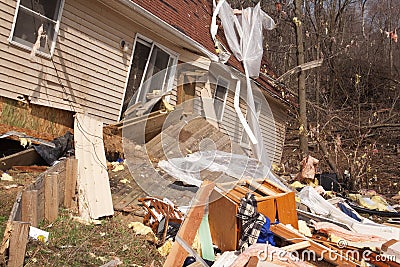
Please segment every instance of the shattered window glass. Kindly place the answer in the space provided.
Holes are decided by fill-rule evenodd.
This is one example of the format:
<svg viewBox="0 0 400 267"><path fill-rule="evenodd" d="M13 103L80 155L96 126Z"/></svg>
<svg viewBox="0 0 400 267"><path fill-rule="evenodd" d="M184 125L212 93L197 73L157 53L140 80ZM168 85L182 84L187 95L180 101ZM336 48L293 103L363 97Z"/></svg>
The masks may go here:
<svg viewBox="0 0 400 267"><path fill-rule="evenodd" d="M50 0L21 0L16 12L16 18L12 33L11 34L11 41L29 50L35 49L35 52L39 51L49 55L55 44L57 23L59 23L63 0L54 1Z"/></svg>

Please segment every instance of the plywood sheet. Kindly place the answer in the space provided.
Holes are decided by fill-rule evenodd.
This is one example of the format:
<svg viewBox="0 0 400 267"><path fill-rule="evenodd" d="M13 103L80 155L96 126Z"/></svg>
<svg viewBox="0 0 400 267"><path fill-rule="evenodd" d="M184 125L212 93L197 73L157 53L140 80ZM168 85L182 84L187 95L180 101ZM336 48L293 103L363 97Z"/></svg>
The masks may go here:
<svg viewBox="0 0 400 267"><path fill-rule="evenodd" d="M103 123L89 116L82 114L76 114L74 129L75 149L75 153L78 160L78 177L77 179L79 200L79 208L81 216L85 219L96 219L100 217L109 216L114 214L112 199L106 163L103 141Z"/></svg>

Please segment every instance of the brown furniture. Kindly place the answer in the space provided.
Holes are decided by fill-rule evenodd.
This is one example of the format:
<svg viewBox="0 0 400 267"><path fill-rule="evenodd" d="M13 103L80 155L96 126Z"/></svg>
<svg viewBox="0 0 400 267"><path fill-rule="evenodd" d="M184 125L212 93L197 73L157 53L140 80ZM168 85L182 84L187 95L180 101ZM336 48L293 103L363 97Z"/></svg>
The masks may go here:
<svg viewBox="0 0 400 267"><path fill-rule="evenodd" d="M257 201L258 211L262 214L269 218L272 223L278 220L282 224L291 224L294 228L298 229L298 219L296 210L295 193L287 191L274 183L266 180L247 180L228 191L218 190L214 190L210 196L209 213L209 221L211 234L213 242L216 245L223 251L236 250L238 245L238 241L240 238L240 231L238 221L236 217L241 198L248 192L253 192Z"/></svg>

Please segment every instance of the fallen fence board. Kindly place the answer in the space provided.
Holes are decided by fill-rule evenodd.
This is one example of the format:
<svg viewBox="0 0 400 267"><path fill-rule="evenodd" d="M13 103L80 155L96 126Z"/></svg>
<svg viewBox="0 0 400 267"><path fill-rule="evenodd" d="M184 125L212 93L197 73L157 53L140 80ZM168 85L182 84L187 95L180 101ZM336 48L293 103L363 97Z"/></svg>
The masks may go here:
<svg viewBox="0 0 400 267"><path fill-rule="evenodd" d="M5 171L9 169L14 166L28 166L33 165L40 162L42 159L39 154L38 154L34 148L31 148L26 150L4 157L0 159L0 170Z"/></svg>
<svg viewBox="0 0 400 267"><path fill-rule="evenodd" d="M56 220L58 216L58 205L59 199L58 194L59 196L58 185L58 173L50 173L45 176L44 188L45 198L44 208L45 206L45 218L48 222L52 222Z"/></svg>
<svg viewBox="0 0 400 267"><path fill-rule="evenodd" d="M82 114L76 114L74 128L75 149L76 159L78 159L78 176L77 180L78 188L78 198L80 215L85 219L96 219L101 217L113 215L114 213L111 193L105 155L103 140L103 123L89 116Z"/></svg>
<svg viewBox="0 0 400 267"><path fill-rule="evenodd" d="M29 223L21 222L12 222L12 230L10 238L10 246L9 257L8 266L12 267L23 266L28 238L30 224Z"/></svg>
<svg viewBox="0 0 400 267"><path fill-rule="evenodd" d="M26 190L22 192L22 208L21 213L22 221L27 222L29 222L32 226L37 227L38 225L38 216L37 212L38 208L38 190Z"/></svg>
<svg viewBox="0 0 400 267"><path fill-rule="evenodd" d="M210 194L214 188L215 184L211 182L204 181L202 185L197 193L192 205L184 221L181 226L177 235L183 240L190 246L191 246L194 240L195 236L203 218L206 204L208 203ZM163 266L168 267L182 266L188 254L188 252L179 244L175 243L170 252Z"/></svg>
<svg viewBox="0 0 400 267"><path fill-rule="evenodd" d="M323 257L326 261L336 265L343 266L358 266L357 262L346 255L342 255L338 253L334 250L320 244L306 237L299 233L294 230L288 228L280 222L279 224L271 225L270 230L276 235L290 242L295 243L299 243L303 241L309 241L311 245L308 249L313 252L320 257Z"/></svg>
<svg viewBox="0 0 400 267"><path fill-rule="evenodd" d="M72 208L74 201L77 180L78 170L78 160L73 158L69 158L66 162L66 174L65 181L64 202L64 207L67 208Z"/></svg>

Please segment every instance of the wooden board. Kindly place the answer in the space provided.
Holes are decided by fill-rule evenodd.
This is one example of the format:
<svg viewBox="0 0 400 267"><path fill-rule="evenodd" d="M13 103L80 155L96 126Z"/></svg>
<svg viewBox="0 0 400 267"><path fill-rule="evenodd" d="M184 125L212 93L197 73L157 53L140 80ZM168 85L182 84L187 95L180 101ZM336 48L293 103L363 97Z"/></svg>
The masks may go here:
<svg viewBox="0 0 400 267"><path fill-rule="evenodd" d="M10 238L10 246L9 257L8 266L13 267L22 266L24 265L24 261L26 249L26 247L28 240L29 228L30 224L29 223L19 222L12 222L12 230Z"/></svg>
<svg viewBox="0 0 400 267"><path fill-rule="evenodd" d="M236 203L225 197L221 194L214 190L210 195L209 212L209 222L211 234L213 242L222 252L227 251L232 251L237 249L238 237L237 219L236 217L237 211L237 207Z"/></svg>
<svg viewBox="0 0 400 267"><path fill-rule="evenodd" d="M58 201L59 203L58 197L59 193L58 188L58 173L48 173L45 177L44 186L44 190L45 196L44 200L45 213L44 211L45 218L48 222L52 222L56 220L58 216Z"/></svg>
<svg viewBox="0 0 400 267"><path fill-rule="evenodd" d="M283 223L284 224L290 224L296 229L298 229L298 218L296 209L295 194L294 192L291 192L287 193L282 196L276 198L277 215L278 217L279 222Z"/></svg>
<svg viewBox="0 0 400 267"><path fill-rule="evenodd" d="M33 165L40 162L42 159L38 153L36 152L34 148L32 148L25 150L8 156L0 159L0 170L5 171L9 169L15 165L22 166L26 166Z"/></svg>
<svg viewBox="0 0 400 267"><path fill-rule="evenodd" d="M190 247L194 240L195 236L203 218L204 213L206 204L208 203L210 194L215 186L213 182L204 181L202 185L197 193L192 205L186 217L179 230L177 236L181 237ZM175 242L163 266L168 267L182 266L188 254L188 252L176 242Z"/></svg>
<svg viewBox="0 0 400 267"><path fill-rule="evenodd" d="M26 190L22 192L22 211L21 218L22 216L22 221L27 222L29 222L32 226L37 227L38 225L38 217L37 213L38 203L38 190Z"/></svg>
<svg viewBox="0 0 400 267"><path fill-rule="evenodd" d="M74 130L75 148L75 153L78 160L78 176L77 180L78 188L78 199L80 215L85 219L96 219L101 217L113 215L114 213L111 193L104 149L103 140L103 124L92 117L82 114L76 114Z"/></svg>
<svg viewBox="0 0 400 267"><path fill-rule="evenodd" d="M74 158L68 158L66 162L66 177L65 182L64 199L64 203L63 203L65 208L69 208L73 207L74 200L75 196L76 186L78 171L78 160Z"/></svg>
<svg viewBox="0 0 400 267"><path fill-rule="evenodd" d="M299 243L303 241L309 241L311 245L310 244L309 250L314 251L319 257L323 257L326 261L339 266L358 266L354 259L345 257L348 255L342 255L338 254L335 250L329 248L309 239L301 234L293 230L280 223L275 225L271 225L270 230L276 235L284 239L289 240L294 243Z"/></svg>

